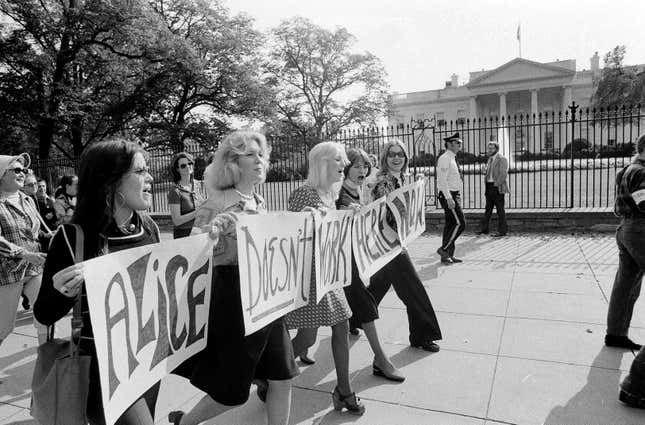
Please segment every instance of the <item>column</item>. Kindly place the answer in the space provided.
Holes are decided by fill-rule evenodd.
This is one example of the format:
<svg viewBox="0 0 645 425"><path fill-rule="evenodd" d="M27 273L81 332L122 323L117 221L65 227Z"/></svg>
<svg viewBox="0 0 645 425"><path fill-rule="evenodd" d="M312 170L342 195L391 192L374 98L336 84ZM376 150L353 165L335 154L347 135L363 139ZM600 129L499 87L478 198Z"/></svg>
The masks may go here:
<svg viewBox="0 0 645 425"><path fill-rule="evenodd" d="M531 119L534 115L535 116L537 120L538 110L538 89L532 89L530 90L531 96Z"/></svg>
<svg viewBox="0 0 645 425"><path fill-rule="evenodd" d="M563 89L563 101L562 110L563 116L568 109L569 105L571 105L572 101L572 90L571 86L564 86Z"/></svg>
<svg viewBox="0 0 645 425"><path fill-rule="evenodd" d="M502 92L504 93L499 93L499 99L500 109L499 107L500 123L502 118L503 116L504 118L505 123L508 118L507 116L506 99L506 92Z"/></svg>
<svg viewBox="0 0 645 425"><path fill-rule="evenodd" d="M476 96L470 96L469 101L470 99L469 108L469 114L471 118L471 119L475 119L477 116L477 107Z"/></svg>

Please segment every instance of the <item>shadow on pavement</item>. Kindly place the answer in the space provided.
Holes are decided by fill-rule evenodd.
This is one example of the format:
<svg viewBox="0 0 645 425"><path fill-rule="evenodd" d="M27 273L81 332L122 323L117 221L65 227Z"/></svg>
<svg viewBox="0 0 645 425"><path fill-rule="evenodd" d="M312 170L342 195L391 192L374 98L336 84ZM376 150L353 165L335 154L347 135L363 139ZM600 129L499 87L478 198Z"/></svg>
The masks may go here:
<svg viewBox="0 0 645 425"><path fill-rule="evenodd" d="M28 405L31 395L31 383L37 350L36 346L31 348L0 358L0 370L5 376L1 378L2 384L0 387L0 399L2 403L13 404L24 404Z"/></svg>
<svg viewBox="0 0 645 425"><path fill-rule="evenodd" d="M579 425L634 424L643 422L643 412L638 409L629 408L618 401L619 386L621 375L620 366L624 351L603 347L594 360L589 372L586 385L563 406L557 406L551 410L543 425L557 425L562 424Z"/></svg>

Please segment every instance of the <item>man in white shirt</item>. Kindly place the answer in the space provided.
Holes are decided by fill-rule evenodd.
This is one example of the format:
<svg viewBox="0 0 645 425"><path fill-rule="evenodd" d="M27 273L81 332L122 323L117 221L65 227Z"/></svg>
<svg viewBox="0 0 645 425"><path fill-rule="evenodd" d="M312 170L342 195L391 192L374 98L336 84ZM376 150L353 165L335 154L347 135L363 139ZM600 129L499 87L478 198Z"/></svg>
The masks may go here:
<svg viewBox="0 0 645 425"><path fill-rule="evenodd" d="M446 223L443 232L442 246L436 251L441 257L441 263L446 264L459 263L463 261L454 257L455 247L455 241L465 228L466 222L460 204L460 193L463 187L463 183L456 160L456 155L462 148L462 142L458 132L443 140L446 150L439 158L437 162L436 171L438 194L438 198L441 205L444 210Z"/></svg>

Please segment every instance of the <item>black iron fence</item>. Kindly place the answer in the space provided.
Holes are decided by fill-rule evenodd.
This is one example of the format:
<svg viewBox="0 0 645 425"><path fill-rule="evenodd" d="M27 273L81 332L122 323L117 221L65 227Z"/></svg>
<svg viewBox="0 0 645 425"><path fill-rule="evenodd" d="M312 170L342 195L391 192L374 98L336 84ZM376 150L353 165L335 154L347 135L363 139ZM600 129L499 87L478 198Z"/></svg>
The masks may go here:
<svg viewBox="0 0 645 425"><path fill-rule="evenodd" d="M567 111L543 113L534 116L524 115L470 119L436 123L432 120L413 122L405 126L341 131L332 139L349 147L360 147L369 153L380 154L383 144L394 137L406 145L410 154L410 173L427 179L427 203L429 207L436 206L435 162L443 150L443 139L458 131L465 144L458 158L464 181L463 202L464 209L481 209L485 205L483 168L487 160L486 154L487 142L497 141L504 155L509 159L509 184L511 193L507 200L507 207L517 209L588 208L609 208L613 207L616 173L629 163L637 137L645 130L645 114L639 106L605 110L591 110L579 108L575 103ZM272 138L271 164L266 181L259 189L271 210L286 210L289 194L303 183L306 176L308 147L299 139ZM150 153L149 166L154 179L153 210L157 212L168 212L167 193L172 185L169 170L172 152L156 151ZM33 167L37 175L44 177L54 186L62 175L76 172L77 160L36 161ZM200 179L211 152L196 147L187 149L195 158L195 175Z"/></svg>

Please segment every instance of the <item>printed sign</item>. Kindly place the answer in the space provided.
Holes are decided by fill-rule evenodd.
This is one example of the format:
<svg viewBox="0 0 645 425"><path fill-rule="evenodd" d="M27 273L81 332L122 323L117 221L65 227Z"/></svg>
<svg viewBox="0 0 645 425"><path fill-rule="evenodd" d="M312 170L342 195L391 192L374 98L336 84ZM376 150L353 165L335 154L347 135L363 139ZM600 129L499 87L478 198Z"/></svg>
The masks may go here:
<svg viewBox="0 0 645 425"><path fill-rule="evenodd" d="M308 304L311 277L314 231L314 219L312 213L273 213L260 215L240 215L236 226L241 298L245 329L245 334L249 335L289 312Z"/></svg>
<svg viewBox="0 0 645 425"><path fill-rule="evenodd" d="M90 314L97 354L105 417L108 425L114 424L127 408L152 386L185 360L206 347L211 286L213 241L205 234L192 237L129 249L86 261L83 265Z"/></svg>
<svg viewBox="0 0 645 425"><path fill-rule="evenodd" d="M387 203L394 216L397 226L397 230L400 242L403 247L407 247L407 245L419 236L426 230L425 215L425 180L420 180L416 182L405 186L390 193L387 197Z"/></svg>
<svg viewBox="0 0 645 425"><path fill-rule="evenodd" d="M401 246L396 233L386 223L387 204L385 196L362 208L355 214L352 229L352 247L360 276L364 283L368 286L370 277L401 252Z"/></svg>
<svg viewBox="0 0 645 425"><path fill-rule="evenodd" d="M315 230L314 257L316 276L316 304L328 292L351 284L351 231L354 212L345 210L341 211L331 210L323 216L318 213L314 216Z"/></svg>

